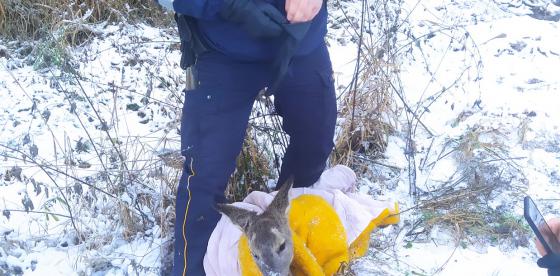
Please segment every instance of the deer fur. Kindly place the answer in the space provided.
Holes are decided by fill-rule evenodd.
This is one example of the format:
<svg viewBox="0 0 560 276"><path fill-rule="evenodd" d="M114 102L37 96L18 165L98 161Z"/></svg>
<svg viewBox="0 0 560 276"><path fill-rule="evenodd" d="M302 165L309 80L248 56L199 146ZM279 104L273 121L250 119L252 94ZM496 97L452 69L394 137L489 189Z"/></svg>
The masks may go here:
<svg viewBox="0 0 560 276"><path fill-rule="evenodd" d="M266 210L262 214L240 208L227 204L217 204L218 211L229 217L231 221L241 229L243 233L247 236L251 253L257 265L264 276L286 276L290 275L290 265L294 256L293 249L292 235L289 227L287 214L289 205L288 191L292 187L293 181L291 178L288 182L284 183Z"/></svg>

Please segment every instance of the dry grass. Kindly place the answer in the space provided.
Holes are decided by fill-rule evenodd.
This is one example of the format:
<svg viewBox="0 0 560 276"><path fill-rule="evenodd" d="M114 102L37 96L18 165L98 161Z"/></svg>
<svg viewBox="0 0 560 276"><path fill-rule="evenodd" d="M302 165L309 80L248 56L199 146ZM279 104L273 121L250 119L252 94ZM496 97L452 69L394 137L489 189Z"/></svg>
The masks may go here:
<svg viewBox="0 0 560 276"><path fill-rule="evenodd" d="M137 21L141 20L149 24L168 24L172 20L170 16L163 13L161 9L156 6L154 1L149 0L36 0L0 0L0 33L10 39L36 39L62 29L68 32L69 40L81 40L89 35L87 29L79 25L86 24L92 24L106 21L110 22Z"/></svg>
<svg viewBox="0 0 560 276"><path fill-rule="evenodd" d="M421 208L423 225L430 229L436 225L448 227L453 230L458 241L462 239L466 230L473 228L480 228L485 227L488 209L483 207L478 193L487 192L492 187L473 187L451 191L438 196L434 199L421 200Z"/></svg>
<svg viewBox="0 0 560 276"><path fill-rule="evenodd" d="M448 141L447 152L439 155L454 159L459 165L457 170L449 180L434 190L426 191L419 195L419 210L422 215L418 226L424 226L426 231L437 225L453 230L458 243L466 238L471 237L479 239L473 243L488 241L493 243L523 245L527 242L526 237L529 230L522 217L514 215L509 207L497 208L491 207L489 203L506 194L512 194L511 198L515 198L524 192L521 184L526 181L513 160L506 158L507 150L504 145L498 142L500 134L493 130L484 130L475 127L459 139ZM434 163L432 163L427 167L435 165L440 159Z"/></svg>
<svg viewBox="0 0 560 276"><path fill-rule="evenodd" d="M360 93L356 93L354 102L354 95L350 94L343 99L342 106L340 113L344 120L341 126L341 131L336 141L335 150L331 159L331 163L349 165L357 169L356 166L361 162L355 158L356 154L367 156L370 158L380 158L387 146L388 138L395 128L382 117L390 112L391 107L390 96L382 87L371 91Z"/></svg>
<svg viewBox="0 0 560 276"><path fill-rule="evenodd" d="M334 152L330 159L331 164L345 164L354 169L359 176L371 174L370 166L373 160L380 158L386 149L389 135L393 133L397 126L396 119L395 85L398 81L398 65L402 56L399 52L395 38L401 24L399 16L400 2L383 0L367 4L363 1L361 13L356 15L345 9L345 5L340 2L335 2L335 8L342 9L345 20L341 23L336 21L335 25L343 25L352 36L352 40L357 43L359 49L353 79L339 99L339 116L342 120L337 133ZM375 25L368 25L366 19L376 18Z"/></svg>
<svg viewBox="0 0 560 276"><path fill-rule="evenodd" d="M386 73L394 71L391 66L370 54L368 64L368 68L363 74L359 76L361 85L349 93L345 94L339 104L339 117L344 118L335 145L335 150L331 158L331 164L343 164L353 167L359 174L367 171L367 164L361 159L357 159L356 155L365 156L369 159L380 158L386 149L389 135L395 131L395 104L390 83L394 75Z"/></svg>
<svg viewBox="0 0 560 276"><path fill-rule="evenodd" d="M251 132L254 132L250 127L247 132L248 134L245 139L241 153L238 157L236 169L229 181L228 186L225 192L227 198L231 201L242 201L251 191L268 191L266 184L271 174L271 170L269 167L269 157L266 153L264 146L256 143L252 138Z"/></svg>
<svg viewBox="0 0 560 276"><path fill-rule="evenodd" d="M424 226L424 231L428 231L435 226L447 228L453 232L457 244L467 238L471 243L476 244L484 243L488 242L502 246L507 246L512 244L516 246L527 246L527 238L530 231L528 227L521 216L514 215L507 210L495 210L488 206L487 202L482 199L479 193L488 193L492 188L488 186L485 187L469 188L465 188L450 192L440 198L431 200L423 200L420 207L421 213L421 221L420 225Z"/></svg>
<svg viewBox="0 0 560 276"><path fill-rule="evenodd" d="M356 274L351 267L351 265L347 263L342 263L338 269L335 273L334 276L355 276Z"/></svg>

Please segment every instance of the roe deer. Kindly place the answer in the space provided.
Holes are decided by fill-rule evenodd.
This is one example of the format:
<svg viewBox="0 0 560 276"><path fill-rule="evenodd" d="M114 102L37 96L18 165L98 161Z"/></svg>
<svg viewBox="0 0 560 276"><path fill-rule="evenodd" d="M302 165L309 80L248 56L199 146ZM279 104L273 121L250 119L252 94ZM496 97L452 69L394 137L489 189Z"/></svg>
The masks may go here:
<svg viewBox="0 0 560 276"><path fill-rule="evenodd" d="M284 183L266 210L261 214L226 204L218 204L217 210L229 217L231 221L241 229L243 233L247 236L251 253L257 265L264 276L286 276L290 275L290 267L293 257L293 250L292 235L289 227L287 214L289 203L288 192L294 182L290 180Z"/></svg>

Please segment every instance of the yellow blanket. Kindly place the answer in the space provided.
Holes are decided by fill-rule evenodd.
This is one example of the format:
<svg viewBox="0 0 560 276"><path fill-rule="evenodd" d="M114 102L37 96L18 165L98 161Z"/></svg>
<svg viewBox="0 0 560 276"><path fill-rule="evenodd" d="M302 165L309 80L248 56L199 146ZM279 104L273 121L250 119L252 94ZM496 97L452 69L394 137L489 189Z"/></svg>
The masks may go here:
<svg viewBox="0 0 560 276"><path fill-rule="evenodd" d="M342 264L348 263L352 259L364 256L368 249L371 232L379 226L399 223L398 207L396 203L394 210L386 209L373 219L355 240L347 241L346 231L334 208L322 197L310 194L303 194L291 200L288 216L294 244L294 258L291 265L291 271L294 276L313 276L334 275ZM246 236L242 236L239 243L239 260L243 276L262 276L251 254Z"/></svg>

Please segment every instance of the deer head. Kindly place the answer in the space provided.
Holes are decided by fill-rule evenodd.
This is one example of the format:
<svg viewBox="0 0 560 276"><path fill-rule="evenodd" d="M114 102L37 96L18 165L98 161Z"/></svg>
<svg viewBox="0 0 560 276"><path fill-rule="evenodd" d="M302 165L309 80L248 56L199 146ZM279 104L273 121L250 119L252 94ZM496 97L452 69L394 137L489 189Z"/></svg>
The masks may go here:
<svg viewBox="0 0 560 276"><path fill-rule="evenodd" d="M290 180L284 183L266 210L261 214L226 204L219 204L217 207L218 211L228 216L233 223L238 226L247 237L249 242L249 246L254 259L264 276L286 276L290 274L290 267L293 257L293 247L292 238L288 222L287 214L289 203L288 192L294 181Z"/></svg>

